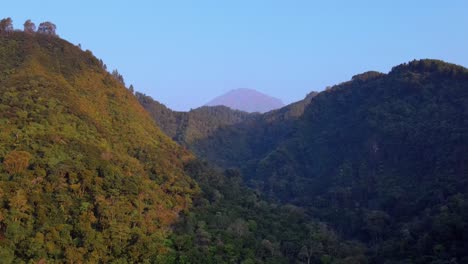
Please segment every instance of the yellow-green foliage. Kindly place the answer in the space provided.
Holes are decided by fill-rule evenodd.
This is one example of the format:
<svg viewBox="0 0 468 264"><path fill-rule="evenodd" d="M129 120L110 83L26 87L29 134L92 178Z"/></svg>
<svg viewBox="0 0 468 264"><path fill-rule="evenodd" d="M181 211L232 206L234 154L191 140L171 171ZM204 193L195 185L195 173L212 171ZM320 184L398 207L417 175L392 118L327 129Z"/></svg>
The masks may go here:
<svg viewBox="0 0 468 264"><path fill-rule="evenodd" d="M161 261L166 250L165 240L170 232L170 226L176 219L179 212L190 207L192 194L197 193L197 186L183 171L184 162L192 159L191 155L162 134L132 94L114 79L102 68L102 64L89 51L85 52L63 40L53 37L16 32L6 36L0 36L0 257L6 263L21 259L38 261L44 258L48 263L63 262L71 263L90 262L95 263Z"/></svg>
<svg viewBox="0 0 468 264"><path fill-rule="evenodd" d="M3 164L5 168L6 171L11 174L17 173L21 173L22 172L28 167L31 156L28 152L24 151L12 151L6 155L4 159Z"/></svg>

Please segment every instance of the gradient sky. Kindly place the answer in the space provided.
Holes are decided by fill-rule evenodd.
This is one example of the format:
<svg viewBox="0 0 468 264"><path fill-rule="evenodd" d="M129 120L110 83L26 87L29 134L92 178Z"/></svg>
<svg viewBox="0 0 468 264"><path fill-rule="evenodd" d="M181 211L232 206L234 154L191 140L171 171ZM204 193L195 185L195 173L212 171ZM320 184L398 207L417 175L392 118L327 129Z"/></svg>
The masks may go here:
<svg viewBox="0 0 468 264"><path fill-rule="evenodd" d="M38 24L43 21L51 21L57 25L57 32L61 37L90 50L107 64L109 70L116 68L124 77L127 84L133 84L136 90L147 94L176 110L186 110L200 106L216 96L235 88L253 88L279 98L288 103L302 99L309 91L321 91L327 86L349 80L353 75L369 70L388 72L392 66L414 59L436 58L468 67L468 0L439 1L420 1L400 0L374 1L252 0L215 0L115 1L85 0L79 1L23 0L19 1L5 1L1 4L0 17L12 17L15 28L21 28L27 18Z"/></svg>

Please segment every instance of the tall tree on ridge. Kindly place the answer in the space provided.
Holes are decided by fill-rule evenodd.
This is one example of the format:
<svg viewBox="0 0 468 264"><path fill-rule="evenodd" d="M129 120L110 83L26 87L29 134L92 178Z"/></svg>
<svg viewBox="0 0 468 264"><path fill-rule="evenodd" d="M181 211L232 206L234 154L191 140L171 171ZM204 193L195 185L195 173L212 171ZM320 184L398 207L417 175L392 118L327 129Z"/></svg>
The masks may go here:
<svg viewBox="0 0 468 264"><path fill-rule="evenodd" d="M56 36L56 25L52 23L47 21L40 24L38 29L37 32L40 33L49 35Z"/></svg>
<svg viewBox="0 0 468 264"><path fill-rule="evenodd" d="M36 26L29 18L26 22L25 20L24 27L24 32L27 33L34 33L36 30Z"/></svg>
<svg viewBox="0 0 468 264"><path fill-rule="evenodd" d="M13 27L12 20L9 16L8 18L3 18L5 19L0 20L0 33L7 33L13 31Z"/></svg>

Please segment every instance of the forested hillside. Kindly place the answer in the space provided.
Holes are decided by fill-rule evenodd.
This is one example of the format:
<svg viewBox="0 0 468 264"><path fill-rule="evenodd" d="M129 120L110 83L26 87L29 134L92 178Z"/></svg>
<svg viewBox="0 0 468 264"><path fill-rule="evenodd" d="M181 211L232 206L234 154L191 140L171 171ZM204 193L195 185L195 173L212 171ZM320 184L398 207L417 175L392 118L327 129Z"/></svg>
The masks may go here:
<svg viewBox="0 0 468 264"><path fill-rule="evenodd" d="M371 254L380 262L387 260L409 260L420 263L443 261L456 261L463 263L467 261L468 235L466 226L468 221L468 70L462 67L434 60L422 60L396 66L387 75L370 72L356 76L350 81L336 86L316 96L300 120L296 133L274 151L265 156L256 166L255 174L249 175L260 184L256 186L273 197L307 208L311 213L335 227L339 233L347 237L358 238L368 244Z"/></svg>
<svg viewBox="0 0 468 264"><path fill-rule="evenodd" d="M344 240L326 225L314 219L295 206L268 202L261 195L244 186L239 172L235 170L222 171L198 160L189 152L162 133L131 91L123 85L123 78L116 70L111 74L105 70L105 65L88 51L84 51L53 34L8 31L0 33L0 263L286 263L317 260L332 261L340 263L365 262L364 247L358 242ZM193 110L193 120L209 114L219 115L219 121L211 119L199 127L188 119L188 128L180 136L188 141L213 132L211 125L220 126L251 118L248 114L220 107Z"/></svg>
<svg viewBox="0 0 468 264"><path fill-rule="evenodd" d="M138 100L149 113L163 131L170 136L180 144L187 147L200 157L208 160L212 163L225 168L234 167L242 167L246 164L256 164L258 158L273 150L281 141L291 135L295 129L295 122L303 113L305 108L317 93L312 91L302 100L277 110L271 111L262 115L254 113L250 114L221 106L197 108L188 112L179 112L173 111L150 97L140 93L136 93Z"/></svg>
<svg viewBox="0 0 468 264"><path fill-rule="evenodd" d="M37 33L10 32L0 35L0 256L2 263L19 262L23 260L46 260L72 263L126 261L139 262L145 259L156 261L168 248L164 241L171 232L170 226L177 220L179 212L190 209L191 195L199 191L197 185L184 171L184 164L195 157L176 144L160 131L132 94L103 69L103 64L88 51L84 52L77 47L54 36Z"/></svg>
<svg viewBox="0 0 468 264"><path fill-rule="evenodd" d="M369 72L354 76L352 80L332 87L316 95L309 96L307 101L224 127L187 145L200 156L222 167L236 167L241 169L244 179L253 187L271 198L283 203L291 203L331 225L338 234L347 238L358 239L367 245L367 254L372 262L381 263L385 261L425 263L443 263L448 261L467 262L468 235L466 227L468 223L468 85L468 70L463 67L435 60L419 60L394 67L388 74Z"/></svg>
<svg viewBox="0 0 468 264"><path fill-rule="evenodd" d="M203 107L186 113L173 111L149 97L125 87L122 76L116 70L109 74L102 61L57 36L54 23L43 22L37 32L31 21L26 21L24 32L14 31L10 19L2 19L0 26L0 259L3 263L468 263L468 69L436 60L414 61L394 67L389 73L367 72L319 93L310 93L304 100L265 114L250 114L223 107Z"/></svg>
<svg viewBox="0 0 468 264"><path fill-rule="evenodd" d="M267 200L258 192L244 186L242 177L238 171L230 169L221 172L205 162L195 160L186 165L187 173L193 177L200 186L202 193L194 197L193 209L183 214L182 219L176 226L170 241L173 248L171 263L315 263L368 263L365 245L353 239L345 240L328 225L318 220L309 214L302 208L289 204L276 203Z"/></svg>
<svg viewBox="0 0 468 264"><path fill-rule="evenodd" d="M218 129L239 123L246 120L252 119L257 114L251 114L237 110L233 110L225 106L206 107L202 107L186 112L179 112L171 110L161 103L156 101L149 96L136 92L135 94L138 100L145 109L149 112L151 116L162 130L173 139L182 145L187 146L198 140L203 139L215 133Z"/></svg>

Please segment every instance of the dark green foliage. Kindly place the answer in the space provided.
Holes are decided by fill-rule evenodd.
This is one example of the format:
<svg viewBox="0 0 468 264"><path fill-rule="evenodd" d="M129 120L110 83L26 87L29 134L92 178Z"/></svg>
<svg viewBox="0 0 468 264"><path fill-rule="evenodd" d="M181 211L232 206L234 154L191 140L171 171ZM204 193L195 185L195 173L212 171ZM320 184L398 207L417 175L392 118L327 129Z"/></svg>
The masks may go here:
<svg viewBox="0 0 468 264"><path fill-rule="evenodd" d="M296 115L290 116L291 106L218 129L210 135L188 144L198 155L223 167L239 167L250 185L282 203L291 203L331 226L336 233L347 238L358 239L367 245L367 254L375 263L390 262L434 263L455 262L462 263L468 260L467 206L468 190L468 69L436 60L420 60L397 66L388 74L368 72L354 76L352 80L330 88L310 99ZM303 256L307 256L310 251L304 249Z"/></svg>
<svg viewBox="0 0 468 264"><path fill-rule="evenodd" d="M303 100L287 106L281 109L275 110L262 115L258 114L250 114L221 106L197 108L188 112L175 112L149 97L139 93L136 94L139 101L151 115L163 131L179 143L187 147L200 157L207 159L217 165L224 167L243 167L247 165L256 163L258 158L273 150L280 142L294 131L294 123L302 114L305 108L317 93L312 92Z"/></svg>
<svg viewBox="0 0 468 264"><path fill-rule="evenodd" d="M468 238L465 227L468 222L467 214L463 212L468 194L468 155L468 69L438 61L425 60L413 62L396 67L388 75L376 74L367 74L356 77L351 81L334 87L315 97L299 122L297 132L259 162L252 177L259 183L258 187L273 197L307 208L312 214L329 223L342 235L360 239L368 244L371 256L378 262L385 260L410 260L416 262L460 260L467 257ZM454 206L453 200L459 201Z"/></svg>
<svg viewBox="0 0 468 264"><path fill-rule="evenodd" d="M205 163L198 161L193 161L186 166L186 170L199 184L202 190L202 195L194 199L194 209L183 216L183 220L176 228L173 236L174 258L177 262L186 263L307 263L304 250L313 250L313 260L319 263L366 263L363 246L356 242L344 241L324 224L317 221L308 216L303 209L292 205L282 205L270 203L263 199L260 194L243 186L241 176L237 170L228 170L222 173L214 169ZM331 262L319 261L325 259Z"/></svg>
<svg viewBox="0 0 468 264"><path fill-rule="evenodd" d="M161 129L168 135L181 144L187 146L201 139L204 139L214 134L219 130L223 128L243 121L252 119L258 115L231 109L225 106L207 107L203 107L192 110L188 112L179 112L173 111L162 104L143 94L137 92L136 97L142 105L151 115Z"/></svg>

